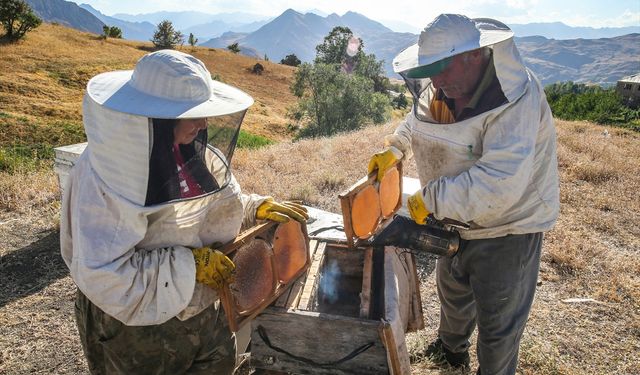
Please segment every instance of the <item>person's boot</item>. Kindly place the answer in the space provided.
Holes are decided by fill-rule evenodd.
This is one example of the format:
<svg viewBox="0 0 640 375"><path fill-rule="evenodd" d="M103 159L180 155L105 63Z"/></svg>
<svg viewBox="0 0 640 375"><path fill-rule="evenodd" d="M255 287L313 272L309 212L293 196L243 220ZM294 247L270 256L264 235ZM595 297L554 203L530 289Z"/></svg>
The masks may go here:
<svg viewBox="0 0 640 375"><path fill-rule="evenodd" d="M415 360L419 358L427 358L438 364L447 364L454 368L470 368L470 356L468 350L458 353L452 352L445 347L441 339L439 337L431 343L419 353L413 355L411 359Z"/></svg>

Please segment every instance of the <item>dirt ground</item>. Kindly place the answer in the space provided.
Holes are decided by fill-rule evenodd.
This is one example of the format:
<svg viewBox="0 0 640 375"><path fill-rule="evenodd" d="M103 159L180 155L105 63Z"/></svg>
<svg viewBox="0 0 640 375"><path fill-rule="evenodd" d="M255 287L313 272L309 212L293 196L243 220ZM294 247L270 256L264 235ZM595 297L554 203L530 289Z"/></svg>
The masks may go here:
<svg viewBox="0 0 640 375"><path fill-rule="evenodd" d="M637 192L640 187L640 137L637 133L609 130L612 135L605 138L597 126L581 123L559 122L559 161L561 172L561 215L556 228L545 236L542 261L535 301L520 349L519 374L545 375L558 374L640 374L640 264L638 257L640 246L640 221ZM0 212L0 374L87 374L87 369L77 335L73 313L75 287L59 254L57 219L59 204L55 201L44 208ZM435 337L439 316L439 305L435 291L433 258L420 257L421 288L426 329L408 335L409 352L417 351ZM369 150L364 151L348 137L340 144L319 140L345 161L341 150L357 150L365 155L355 161L363 165ZM440 374L451 375L461 373L438 367L427 359L412 364L412 374ZM251 154L256 158L278 155L284 149L295 155L297 148L319 147L303 143L264 150L264 154ZM337 192L352 179L322 174L324 190L333 180ZM242 170L252 170L239 162L238 178L243 186L250 185ZM477 367L472 337L472 372ZM327 159L324 155L322 163L335 166L336 161ZM287 174L272 164L274 175ZM285 192L275 192L274 197L283 196ZM348 136L360 139L363 133ZM299 170L300 165L291 165L292 170ZM323 190L325 195L336 192Z"/></svg>

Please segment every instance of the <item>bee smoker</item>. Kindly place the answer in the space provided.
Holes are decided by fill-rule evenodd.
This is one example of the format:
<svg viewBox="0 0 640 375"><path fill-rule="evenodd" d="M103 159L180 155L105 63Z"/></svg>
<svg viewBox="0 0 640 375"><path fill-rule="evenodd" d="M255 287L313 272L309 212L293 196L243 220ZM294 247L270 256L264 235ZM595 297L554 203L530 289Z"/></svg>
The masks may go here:
<svg viewBox="0 0 640 375"><path fill-rule="evenodd" d="M395 215L392 221L379 233L371 240L371 246L393 246L420 251L424 251L441 256L453 257L458 251L460 244L460 236L455 227L467 228L466 224L455 222L455 224L436 220L430 216L425 225L420 225L416 223L411 219L400 215Z"/></svg>

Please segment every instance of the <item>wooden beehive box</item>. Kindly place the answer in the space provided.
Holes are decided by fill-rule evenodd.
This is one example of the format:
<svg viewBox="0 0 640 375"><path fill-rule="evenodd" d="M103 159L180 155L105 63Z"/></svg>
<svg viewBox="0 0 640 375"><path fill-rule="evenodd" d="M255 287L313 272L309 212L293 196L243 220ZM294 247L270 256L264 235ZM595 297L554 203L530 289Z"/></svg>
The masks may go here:
<svg viewBox="0 0 640 375"><path fill-rule="evenodd" d="M397 193L397 200L392 199L383 204L387 209L384 215L379 211L374 218L365 218L368 224L354 223L359 214L352 208L374 206L371 196L379 193L380 186L369 176L354 185L340 196L343 209L345 241L317 238L310 241L311 267L273 305L266 309L252 321L251 348L251 361L254 368L276 372L302 374L410 374L410 366L405 340L405 332L423 328L422 314L417 275L413 255L404 250L392 247L370 247L366 240L380 230L401 204L401 177L396 180L397 186L390 188ZM399 164L391 175L401 176L401 165ZM366 197L359 196L364 190Z"/></svg>

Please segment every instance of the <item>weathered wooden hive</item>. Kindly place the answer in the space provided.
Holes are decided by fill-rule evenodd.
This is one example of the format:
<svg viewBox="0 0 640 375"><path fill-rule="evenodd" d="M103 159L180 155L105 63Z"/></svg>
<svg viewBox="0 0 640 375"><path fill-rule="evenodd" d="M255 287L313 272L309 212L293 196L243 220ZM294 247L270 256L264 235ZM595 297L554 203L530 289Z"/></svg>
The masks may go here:
<svg viewBox="0 0 640 375"><path fill-rule="evenodd" d="M373 248L367 242L386 224L402 204L402 167L398 163L378 185L372 175L358 182L340 196L343 213L344 240L318 236L311 240L311 267L294 284L292 288L252 321L251 362L254 367L268 371L301 374L409 374L410 367L405 338L405 332L423 328L423 321L417 276L413 255L403 250L392 247ZM311 222L309 229L310 234L324 230ZM310 216L324 214L313 209Z"/></svg>

